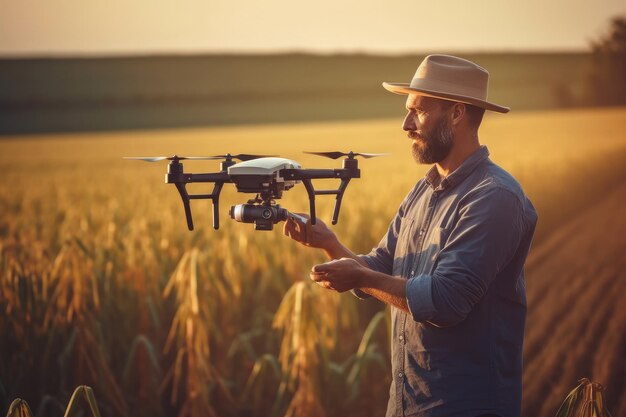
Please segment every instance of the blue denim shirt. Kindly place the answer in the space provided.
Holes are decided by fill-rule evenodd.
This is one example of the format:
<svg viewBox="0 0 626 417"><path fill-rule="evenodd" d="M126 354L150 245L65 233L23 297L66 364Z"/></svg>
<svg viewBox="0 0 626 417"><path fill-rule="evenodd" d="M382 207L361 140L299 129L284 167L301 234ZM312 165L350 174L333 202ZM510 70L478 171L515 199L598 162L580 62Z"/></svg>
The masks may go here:
<svg viewBox="0 0 626 417"><path fill-rule="evenodd" d="M537 219L536 211L520 186L512 176L489 160L487 147L481 147L450 175L440 180L436 167L432 168L407 196L378 246L362 257L372 269L391 275L406 278L406 296L410 314L392 307L392 367L393 377L386 416L471 417L485 413L514 417L520 416L522 384L522 350L526 310L526 302L523 266L529 250ZM354 290L356 296L365 296L360 290Z"/></svg>

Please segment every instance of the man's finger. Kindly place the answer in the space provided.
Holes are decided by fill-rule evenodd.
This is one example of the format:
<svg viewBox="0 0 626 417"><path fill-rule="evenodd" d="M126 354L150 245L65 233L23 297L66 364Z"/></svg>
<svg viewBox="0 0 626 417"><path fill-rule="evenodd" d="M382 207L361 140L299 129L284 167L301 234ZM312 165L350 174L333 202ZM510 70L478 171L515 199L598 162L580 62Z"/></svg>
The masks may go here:
<svg viewBox="0 0 626 417"><path fill-rule="evenodd" d="M295 225L295 224L292 219L287 219L287 220L284 225L283 230L284 234L289 237L294 237Z"/></svg>
<svg viewBox="0 0 626 417"><path fill-rule="evenodd" d="M307 240L306 230L303 225L302 225L292 218L288 218L283 228L284 234L297 241L306 244Z"/></svg>
<svg viewBox="0 0 626 417"><path fill-rule="evenodd" d="M288 219L283 226L283 234L289 237L290 237L290 224Z"/></svg>
<svg viewBox="0 0 626 417"><path fill-rule="evenodd" d="M323 264L318 264L313 266L311 270L311 273L321 273L325 274L331 270L332 268L329 264L331 263L325 263Z"/></svg>
<svg viewBox="0 0 626 417"><path fill-rule="evenodd" d="M320 281L316 281L317 284L326 289L333 290L334 290L334 286L333 288L331 281L321 280Z"/></svg>
<svg viewBox="0 0 626 417"><path fill-rule="evenodd" d="M308 217L302 214L289 212L287 221L293 224L293 228L298 231L299 236L298 240L307 245L310 243L310 237L312 236L312 232L311 223Z"/></svg>
<svg viewBox="0 0 626 417"><path fill-rule="evenodd" d="M326 273L312 272L311 271L310 276L311 280L318 282L325 281L327 276L327 274Z"/></svg>

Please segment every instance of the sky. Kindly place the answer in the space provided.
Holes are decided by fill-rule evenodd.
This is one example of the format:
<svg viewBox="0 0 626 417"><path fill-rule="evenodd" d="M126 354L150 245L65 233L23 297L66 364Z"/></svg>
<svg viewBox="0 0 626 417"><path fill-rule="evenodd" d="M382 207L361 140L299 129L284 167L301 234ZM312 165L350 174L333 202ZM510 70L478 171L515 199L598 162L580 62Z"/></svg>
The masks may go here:
<svg viewBox="0 0 626 417"><path fill-rule="evenodd" d="M619 15L626 16L626 2L622 0L533 0L517 1L495 0L307 0L0 0L0 56L130 55L134 54L189 53L262 53L287 52L399 54L462 51L580 51L589 49L590 41L605 33L610 18Z"/></svg>

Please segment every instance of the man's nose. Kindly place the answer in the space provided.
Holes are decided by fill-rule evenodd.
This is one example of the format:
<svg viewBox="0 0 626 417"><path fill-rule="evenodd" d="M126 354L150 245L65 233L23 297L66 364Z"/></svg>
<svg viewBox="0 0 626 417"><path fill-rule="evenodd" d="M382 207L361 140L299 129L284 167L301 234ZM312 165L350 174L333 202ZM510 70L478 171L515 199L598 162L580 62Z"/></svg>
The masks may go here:
<svg viewBox="0 0 626 417"><path fill-rule="evenodd" d="M409 112L406 116L403 123L403 130L406 131L415 131L416 129L414 118L412 112Z"/></svg>

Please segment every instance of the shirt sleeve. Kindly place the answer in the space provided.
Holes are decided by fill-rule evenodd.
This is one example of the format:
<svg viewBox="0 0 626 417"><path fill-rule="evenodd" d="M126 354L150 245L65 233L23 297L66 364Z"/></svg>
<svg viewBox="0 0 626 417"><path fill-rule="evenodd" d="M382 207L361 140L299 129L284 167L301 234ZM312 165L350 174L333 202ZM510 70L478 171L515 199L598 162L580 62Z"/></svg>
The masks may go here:
<svg viewBox="0 0 626 417"><path fill-rule="evenodd" d="M468 194L462 200L458 214L458 220L449 232L447 243L440 251L432 274L422 274L408 279L406 287L406 296L409 309L415 321L427 321L439 327L447 327L460 323L481 299L498 273L513 257L520 243L525 228L523 222L523 206L517 195L502 187L492 185Z"/></svg>

